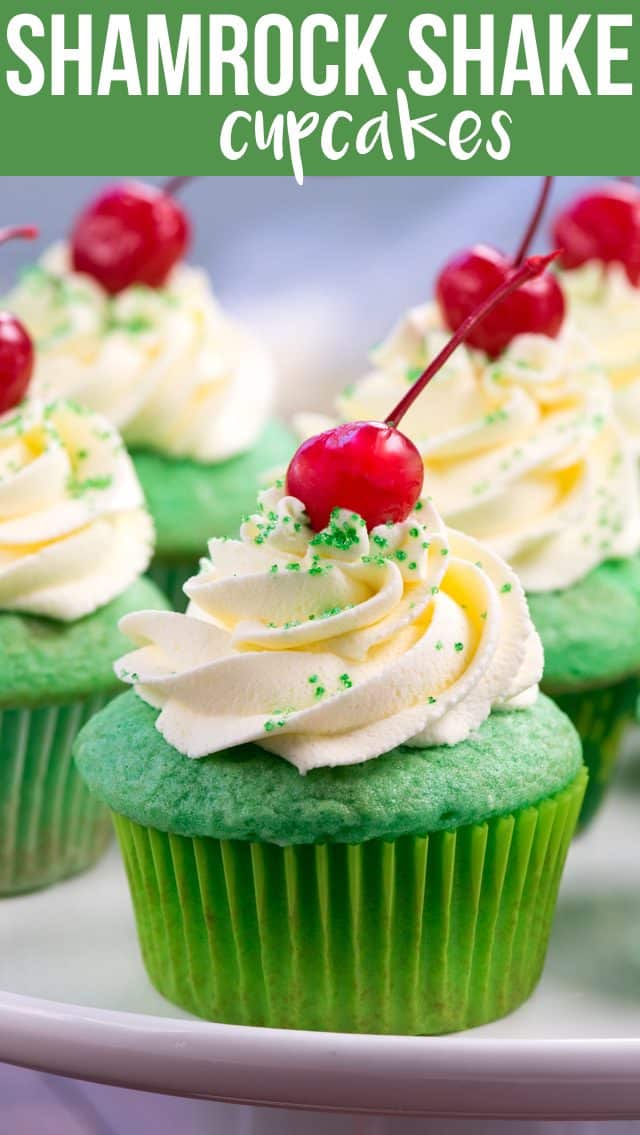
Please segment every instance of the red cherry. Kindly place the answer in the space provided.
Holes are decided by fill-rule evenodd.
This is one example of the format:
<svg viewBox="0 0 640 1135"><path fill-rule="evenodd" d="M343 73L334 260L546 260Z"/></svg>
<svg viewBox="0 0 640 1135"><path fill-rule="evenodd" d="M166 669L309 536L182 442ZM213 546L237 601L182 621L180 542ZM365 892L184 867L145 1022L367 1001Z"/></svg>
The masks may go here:
<svg viewBox="0 0 640 1135"><path fill-rule="evenodd" d="M498 304L503 305L511 294L539 276L558 253L545 257L530 257L466 318L446 345L395 407L386 422L353 422L335 427L305 441L293 456L286 475L286 491L304 504L312 527L317 531L326 526L334 508L351 509L364 519L369 530L386 522L401 522L408 517L421 494L424 475L422 457L413 442L397 429L399 422L425 387L438 372L456 348L482 320L486 319Z"/></svg>
<svg viewBox="0 0 640 1135"><path fill-rule="evenodd" d="M16 406L25 396L34 368L34 352L32 340L21 322L8 312L0 310L0 415Z"/></svg>
<svg viewBox="0 0 640 1135"><path fill-rule="evenodd" d="M636 286L640 283L640 191L632 184L620 180L578 197L568 208L558 215L553 226L554 240L562 249L561 266L567 269L577 268L590 261L597 261L604 264L619 263L623 265L632 284Z"/></svg>
<svg viewBox="0 0 640 1135"><path fill-rule="evenodd" d="M129 183L113 186L100 195L77 220L71 235L71 254L74 269L92 276L111 294L115 294L136 283L156 288L163 285L175 264L184 256L190 240L190 226L185 213L171 196L187 178L176 178L160 189L139 183Z"/></svg>
<svg viewBox="0 0 640 1135"><path fill-rule="evenodd" d="M0 311L0 415L10 410L24 398L33 372L34 362L33 341L21 322L9 312ZM0 245L14 238L33 239L38 236L38 229L32 226L23 226L0 229Z"/></svg>
<svg viewBox="0 0 640 1135"><path fill-rule="evenodd" d="M387 424L376 422L352 422L333 428L304 442L295 455L287 472L287 492L304 502L312 526L316 531L326 527L334 507L353 510L366 519L369 529L388 521L399 522L407 517L420 496L424 475L422 458L416 447L404 434Z"/></svg>
<svg viewBox="0 0 640 1135"><path fill-rule="evenodd" d="M565 300L560 286L554 276L548 274L526 283L502 302L499 309L476 326L466 337L465 342L493 358L499 356L517 335L526 333L539 334L555 339L561 329L565 314ZM510 279L516 271L513 262L489 246L478 245L452 260L441 273L436 284L436 296L447 326L453 331L457 330L468 315L499 286Z"/></svg>
<svg viewBox="0 0 640 1135"><path fill-rule="evenodd" d="M488 245L477 245L453 259L441 272L436 284L436 296L447 326L453 331L457 330L467 316L500 285L508 280L524 259L541 221L554 178L545 177L533 213L515 257L510 259ZM501 304L500 311L485 319L468 334L465 342L494 358L501 354L517 335L525 333L543 334L551 338L557 336L564 320L565 302L560 286L554 276L546 275L529 281Z"/></svg>

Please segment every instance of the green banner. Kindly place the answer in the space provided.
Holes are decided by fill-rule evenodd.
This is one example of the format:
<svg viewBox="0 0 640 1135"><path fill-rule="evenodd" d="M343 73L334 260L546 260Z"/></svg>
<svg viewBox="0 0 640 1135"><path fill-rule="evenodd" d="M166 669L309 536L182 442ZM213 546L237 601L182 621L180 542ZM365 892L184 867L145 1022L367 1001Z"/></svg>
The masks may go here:
<svg viewBox="0 0 640 1135"><path fill-rule="evenodd" d="M126 168L187 169L204 174L287 174L301 182L306 175L533 173L545 168L560 173L602 173L625 167L637 129L636 81L640 59L640 36L631 0L614 4L589 0L528 0L515 11L512 1L495 0L490 7L466 0L440 0L431 10L410 0L382 3L313 3L283 0L272 11L254 3L218 4L128 1L128 14L108 3L78 0L58 6L35 0L26 8L6 0L0 18L0 106L4 128L3 160L8 173L114 173Z"/></svg>

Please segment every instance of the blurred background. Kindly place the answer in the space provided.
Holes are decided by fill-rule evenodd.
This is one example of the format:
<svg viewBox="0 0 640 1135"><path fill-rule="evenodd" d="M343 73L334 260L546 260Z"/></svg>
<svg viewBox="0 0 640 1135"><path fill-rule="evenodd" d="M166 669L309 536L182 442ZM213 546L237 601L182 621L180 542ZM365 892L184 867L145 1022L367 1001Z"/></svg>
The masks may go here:
<svg viewBox="0 0 640 1135"><path fill-rule="evenodd" d="M364 371L368 350L381 338L404 308L428 298L436 272L453 252L480 240L510 251L518 245L538 189L539 178L309 178L302 189L287 178L203 178L186 187L183 198L193 220L195 239L190 259L209 270L218 297L229 310L249 320L268 340L277 358L281 377L279 408L283 414L302 409L329 410L333 394ZM0 1135L117 1135L128 1133L163 1135L179 1131L185 1135L279 1135L286 1130L309 1135L518 1135L640 1134L640 1123L584 1124L475 1123L292 1115L193 1101L171 1100L105 1087L78 1084L39 1073L0 1066ZM42 230L37 247L16 242L1 250L0 285L5 291L17 272L49 244L67 235L77 211L112 177L3 177L0 184L0 224L35 222ZM557 178L548 216L590 178ZM537 247L548 246L548 218Z"/></svg>
<svg viewBox="0 0 640 1135"><path fill-rule="evenodd" d="M427 298L438 269L457 250L483 240L507 251L517 248L538 191L539 177L308 178L300 189L291 178L202 178L184 188L182 199L191 216L195 237L190 259L209 270L217 296L232 311L248 319L273 347L281 375L280 412L304 409L328 410L332 394L363 372L368 350L385 334L402 310ZM77 213L111 177L3 177L0 186L0 223L34 222L42 229L37 247L17 242L6 246L0 257L0 284L6 289L17 271L49 244L67 235ZM592 179L557 177L549 210L538 241L538 248L547 248L550 218L559 205ZM143 177L158 184L163 177Z"/></svg>

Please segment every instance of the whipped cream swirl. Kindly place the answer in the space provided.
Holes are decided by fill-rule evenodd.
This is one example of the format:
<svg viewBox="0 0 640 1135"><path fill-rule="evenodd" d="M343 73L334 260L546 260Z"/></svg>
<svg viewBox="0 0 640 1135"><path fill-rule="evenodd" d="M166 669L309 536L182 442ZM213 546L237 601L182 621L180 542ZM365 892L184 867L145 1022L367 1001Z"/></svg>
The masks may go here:
<svg viewBox="0 0 640 1135"><path fill-rule="evenodd" d="M120 430L129 448L146 448L211 464L248 450L261 434L272 402L273 374L270 356L242 325L227 317L213 298L205 272L183 265L176 268L163 289L133 286L112 297L93 278L71 270L67 246L51 248L40 264L26 271L6 304L24 322L38 345L33 391L43 398L72 397L107 417Z"/></svg>
<svg viewBox="0 0 640 1135"><path fill-rule="evenodd" d="M0 418L0 609L72 621L87 615L122 593L148 566L153 548L153 528L133 466L115 429L101 417L63 400L48 404L28 402Z"/></svg>
<svg viewBox="0 0 640 1135"><path fill-rule="evenodd" d="M117 672L149 704L161 710L156 725L166 740L187 757L195 758L252 741L293 763L302 774L316 767L361 763L403 744L415 746L452 745L469 736L495 708L516 708L532 704L542 669L542 652L518 578L497 556L468 537L447 531L430 502L423 502L405 522L368 531L360 516L336 509L327 528L314 535L300 501L275 488L260 495L258 513L243 524L240 540L212 540L201 571L185 587L191 601L186 615L146 611L123 618L120 629L139 646L116 665Z"/></svg>
<svg viewBox="0 0 640 1135"><path fill-rule="evenodd" d="M614 403L619 422L636 452L640 454L640 289L631 284L623 267L616 264L604 266L592 261L581 268L561 273L561 283L568 301L569 313L575 325L588 339L614 387Z"/></svg>
<svg viewBox="0 0 640 1135"><path fill-rule="evenodd" d="M496 362L461 346L408 413L401 427L421 450L425 467L425 491L433 496L446 522L486 542L515 568L526 589L533 592L567 588L607 558L632 555L640 548L640 478L633 455L614 411L612 387L581 336L569 330L556 340L540 335L519 335ZM341 396L337 410L341 419L384 419L411 383L449 338L434 305L412 310L374 355L375 370ZM307 418L300 424L304 432L314 432L316 424Z"/></svg>

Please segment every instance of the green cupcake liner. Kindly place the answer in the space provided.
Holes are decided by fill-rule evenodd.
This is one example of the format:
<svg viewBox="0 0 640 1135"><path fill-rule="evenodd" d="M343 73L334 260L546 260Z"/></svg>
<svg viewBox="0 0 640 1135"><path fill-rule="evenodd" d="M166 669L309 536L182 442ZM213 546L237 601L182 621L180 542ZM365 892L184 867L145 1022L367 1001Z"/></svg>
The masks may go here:
<svg viewBox="0 0 640 1135"><path fill-rule="evenodd" d="M451 831L366 843L287 846L175 836L114 816L129 878L143 956L152 982L165 997L197 1015L220 1022L288 1028L377 1033L434 1034L457 1031L501 1017L516 1008L533 992L543 965L561 873L583 799L587 773L583 770L563 792L519 813Z"/></svg>
<svg viewBox="0 0 640 1135"><path fill-rule="evenodd" d="M582 741L584 761L589 771L589 779L578 827L583 829L593 818L600 807L612 780L627 726L634 720L636 702L638 697L638 678L634 676L611 686L555 695L551 695L561 709L568 715L578 732Z"/></svg>
<svg viewBox="0 0 640 1135"><path fill-rule="evenodd" d="M44 887L88 868L98 859L109 841L111 830L109 812L89 792L72 762L72 746L79 731L89 718L106 704L109 698L101 695L56 706L0 710L0 895L6 896Z"/></svg>
<svg viewBox="0 0 640 1135"><path fill-rule="evenodd" d="M164 560L158 557L154 558L148 570L147 575L158 587L169 600L173 609L180 612L184 612L188 604L188 600L183 590L184 583L199 571L199 560L196 556L182 560Z"/></svg>

